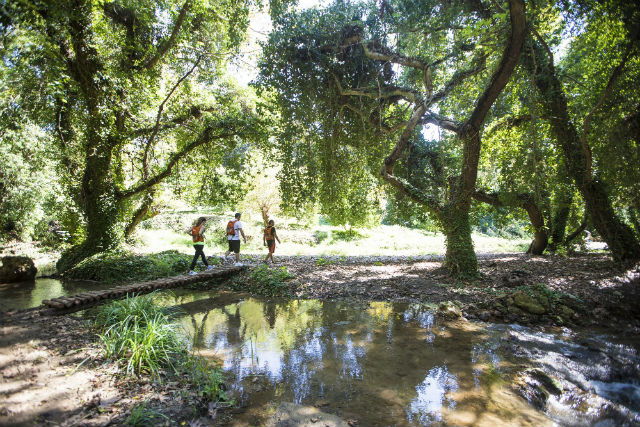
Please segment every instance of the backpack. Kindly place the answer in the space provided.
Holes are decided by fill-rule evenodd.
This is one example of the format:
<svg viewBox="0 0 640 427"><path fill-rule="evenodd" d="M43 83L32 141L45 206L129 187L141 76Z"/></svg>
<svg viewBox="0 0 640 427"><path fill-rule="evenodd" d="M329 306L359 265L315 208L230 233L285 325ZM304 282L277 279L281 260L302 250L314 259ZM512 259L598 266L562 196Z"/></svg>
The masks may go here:
<svg viewBox="0 0 640 427"><path fill-rule="evenodd" d="M204 242L204 238L200 231L202 227L203 226L197 227L199 226L193 226L188 234L190 234L194 243L200 242Z"/></svg>
<svg viewBox="0 0 640 427"><path fill-rule="evenodd" d="M264 238L267 240L272 240L274 239L273 234L273 226L267 226L264 231Z"/></svg>
<svg viewBox="0 0 640 427"><path fill-rule="evenodd" d="M235 223L239 220L232 220L228 222L226 229L226 235L230 236L234 236L236 233L234 227Z"/></svg>

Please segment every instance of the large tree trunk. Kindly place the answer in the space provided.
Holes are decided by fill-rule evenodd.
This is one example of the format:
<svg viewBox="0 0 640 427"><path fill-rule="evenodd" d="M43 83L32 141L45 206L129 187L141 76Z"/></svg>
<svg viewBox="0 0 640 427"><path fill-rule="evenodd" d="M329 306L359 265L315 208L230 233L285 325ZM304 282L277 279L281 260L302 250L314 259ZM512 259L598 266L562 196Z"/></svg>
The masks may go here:
<svg viewBox="0 0 640 427"><path fill-rule="evenodd" d="M556 75L551 59L543 47L536 43L534 48L537 71L535 78L535 83L542 96L542 102L547 114L550 119L551 129L557 140L565 157L568 171L580 192L585 202L587 211L594 227L608 245L614 258L619 261L636 260L640 259L640 245L635 238L631 229L619 219L613 208L604 183L592 175L590 164L590 158L589 148L584 146L569 115L565 96L561 84ZM527 63L533 69L534 59L527 49Z"/></svg>
<svg viewBox="0 0 640 427"><path fill-rule="evenodd" d="M81 244L74 246L63 253L55 266L60 273L67 271L79 262L97 253L113 249L119 241L121 234L117 226L121 219L121 200L117 197L116 188L111 175L111 145L100 138L98 132L100 120L97 113L90 121L89 140L95 143L87 149L86 164L82 180L80 199L81 206L87 223L85 240Z"/></svg>
<svg viewBox="0 0 640 427"><path fill-rule="evenodd" d="M552 219L551 242L548 248L552 251L554 251L564 243L566 228L570 212L570 206L572 202L572 196L567 193L563 193L556 204L556 208Z"/></svg>
<svg viewBox="0 0 640 427"><path fill-rule="evenodd" d="M469 217L469 210L461 209L452 204L450 204L443 209L443 214L441 220L446 238L446 243L445 266L451 274L457 277L473 277L477 275L477 271L478 265L471 236L471 229Z"/></svg>

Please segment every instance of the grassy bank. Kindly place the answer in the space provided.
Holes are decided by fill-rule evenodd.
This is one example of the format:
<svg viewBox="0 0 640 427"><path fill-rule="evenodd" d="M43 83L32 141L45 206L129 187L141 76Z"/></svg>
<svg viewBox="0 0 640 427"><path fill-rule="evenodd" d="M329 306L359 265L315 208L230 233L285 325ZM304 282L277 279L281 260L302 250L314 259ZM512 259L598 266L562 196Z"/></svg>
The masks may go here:
<svg viewBox="0 0 640 427"><path fill-rule="evenodd" d="M186 390L198 397L186 412L190 415L206 412L208 406L213 403L218 407L229 404L224 391L223 378L221 371L211 365L204 359L190 353L179 324L175 319L179 312L161 307L155 300L155 294L149 294L113 302L100 308L95 315L94 326L102 345L104 358L115 362L119 369L119 373L126 381L153 380L159 388L168 383L179 384ZM128 425L153 425L169 420L161 403L141 402L133 407L124 422Z"/></svg>

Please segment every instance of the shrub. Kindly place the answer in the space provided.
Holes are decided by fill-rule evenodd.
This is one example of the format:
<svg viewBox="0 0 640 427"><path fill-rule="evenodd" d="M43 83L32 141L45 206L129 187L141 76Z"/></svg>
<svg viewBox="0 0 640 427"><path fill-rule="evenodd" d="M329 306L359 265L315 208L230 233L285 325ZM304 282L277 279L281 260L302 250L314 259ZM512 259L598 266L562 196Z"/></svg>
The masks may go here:
<svg viewBox="0 0 640 427"><path fill-rule="evenodd" d="M253 270L249 276L246 284L237 280L232 284L235 290L246 290L255 294L272 297L290 297L291 293L289 289L289 285L285 282L295 277L284 267L274 268L269 268L265 265L261 265Z"/></svg>
<svg viewBox="0 0 640 427"><path fill-rule="evenodd" d="M348 230L336 230L332 231L332 239L335 241L351 241L361 239L367 237L353 228Z"/></svg>
<svg viewBox="0 0 640 427"><path fill-rule="evenodd" d="M115 251L97 254L83 261L65 274L65 278L80 280L93 280L110 283L124 281L149 280L157 278L182 274L188 269L193 255L188 255L172 250L150 255L138 255L123 251ZM211 262L216 263L218 258L213 258Z"/></svg>

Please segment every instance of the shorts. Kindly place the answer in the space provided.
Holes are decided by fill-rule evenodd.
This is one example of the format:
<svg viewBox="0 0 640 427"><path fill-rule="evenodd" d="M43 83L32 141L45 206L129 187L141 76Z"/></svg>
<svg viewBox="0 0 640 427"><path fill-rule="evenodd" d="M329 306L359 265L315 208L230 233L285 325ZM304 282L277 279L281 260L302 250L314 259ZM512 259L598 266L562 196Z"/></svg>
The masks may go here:
<svg viewBox="0 0 640 427"><path fill-rule="evenodd" d="M269 249L269 253L273 254L275 250L275 240L268 240L266 241L267 245L268 249Z"/></svg>
<svg viewBox="0 0 640 427"><path fill-rule="evenodd" d="M228 240L228 250L229 252L233 252L237 254L240 252L240 240Z"/></svg>

